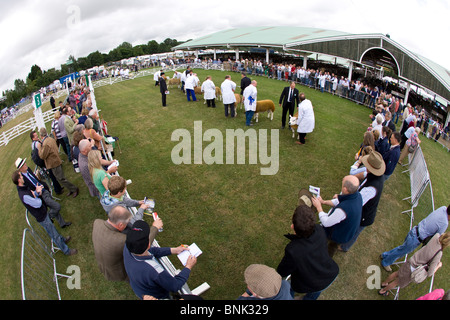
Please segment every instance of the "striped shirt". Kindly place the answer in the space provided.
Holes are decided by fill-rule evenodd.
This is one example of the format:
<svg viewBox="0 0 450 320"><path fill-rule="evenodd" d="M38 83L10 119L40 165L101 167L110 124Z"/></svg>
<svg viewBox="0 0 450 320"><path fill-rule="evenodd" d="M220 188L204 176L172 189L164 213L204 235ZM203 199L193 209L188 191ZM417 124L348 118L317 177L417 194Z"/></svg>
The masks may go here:
<svg viewBox="0 0 450 320"><path fill-rule="evenodd" d="M51 129L53 133L54 131L55 135L55 139L58 139L62 138L59 127L59 123L57 119L53 120L53 121L51 125Z"/></svg>

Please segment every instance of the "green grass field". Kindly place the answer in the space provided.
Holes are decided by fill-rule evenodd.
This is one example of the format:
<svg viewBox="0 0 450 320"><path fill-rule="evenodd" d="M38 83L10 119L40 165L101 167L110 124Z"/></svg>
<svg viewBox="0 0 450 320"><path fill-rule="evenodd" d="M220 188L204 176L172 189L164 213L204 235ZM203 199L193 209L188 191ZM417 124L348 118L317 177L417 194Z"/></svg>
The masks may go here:
<svg viewBox="0 0 450 320"><path fill-rule="evenodd" d="M115 158L120 161L120 175L133 181L127 190L133 198L142 200L145 196L155 198L157 211L164 222L164 231L156 237L161 246L176 246L195 242L203 250L187 284L193 289L206 281L211 287L202 297L208 300L235 299L246 290L242 273L249 264L260 263L276 268L282 257L288 240L282 235L290 232L291 217L296 206L298 190L312 185L320 187L323 198L330 198L340 191L342 177L347 175L370 119L371 110L343 99L297 85L314 106L316 121L315 131L307 136L307 143L302 146L296 145L289 129L279 130L279 170L276 175L260 176L260 164L239 164L205 164L175 165L171 158L171 151L179 142L170 140L174 130L184 128L193 134L194 121L202 121L203 132L211 128L219 129L225 137L226 129L246 129L243 108L235 119L225 118L222 102L216 100L217 108L207 108L201 96L198 102L189 104L179 88L171 88L167 100L167 108L162 108L159 87L155 87L153 77L143 77L109 86L101 87L95 90L96 100L102 116L107 121L109 134L120 138L120 150L115 148ZM398 166L391 178L386 182L375 223L364 231L349 253L336 253L335 258L341 269L337 279L319 298L325 300L367 300L390 299L378 296L377 290L367 288L366 282L370 275L367 271L370 266L379 266L379 254L402 243L409 229L409 215L400 213L411 208L408 202L402 200L410 195L409 175ZM96 218L107 218L97 198L91 198L81 176L75 173L66 156L62 154L66 176L80 187L80 194L76 199L61 197L62 213L66 220L74 223L60 233L73 236L70 246L79 250L79 255L67 257L60 253L56 255L57 271L63 274L69 265L78 265L81 270L81 289L68 290L63 279L60 283L62 300L122 300L137 299L128 284L108 282L99 271L94 257L91 238L92 224ZM4 227L0 242L3 249L0 297L4 299L21 299L20 278L20 252L22 232L26 225L24 214L25 210L10 179L16 157L27 157L31 165L29 137L25 134L0 149L0 156L2 160L0 185L3 192L0 221ZM449 154L445 149L428 139L422 137L422 146L430 173L436 207L448 205L449 194L448 183ZM277 101L286 82L257 77L258 83L258 100L272 99L277 107L272 122L263 113L252 129L270 129L279 129L281 125L281 110ZM434 288L449 288L449 254L445 253L442 268L436 273ZM411 285L400 293L400 299L413 299L428 292L429 281L419 286ZM428 187L416 211L416 224L431 211L431 202ZM217 87L224 80L225 72L196 70L201 81L210 74ZM8 125L12 126L32 116L29 112ZM239 85L241 76L233 72L232 79ZM173 265L182 268L177 258L171 257ZM388 274L381 270L382 281ZM204 149L210 142L203 142Z"/></svg>

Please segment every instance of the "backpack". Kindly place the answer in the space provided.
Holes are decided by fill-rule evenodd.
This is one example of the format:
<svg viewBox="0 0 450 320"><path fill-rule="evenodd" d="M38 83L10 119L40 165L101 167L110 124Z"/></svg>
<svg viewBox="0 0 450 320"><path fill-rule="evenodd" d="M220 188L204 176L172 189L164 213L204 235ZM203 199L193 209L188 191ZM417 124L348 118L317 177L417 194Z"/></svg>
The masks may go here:
<svg viewBox="0 0 450 320"><path fill-rule="evenodd" d="M37 166L41 168L45 168L45 164L44 160L39 157L37 146L36 148L34 144L33 144L31 153L31 157L33 161Z"/></svg>

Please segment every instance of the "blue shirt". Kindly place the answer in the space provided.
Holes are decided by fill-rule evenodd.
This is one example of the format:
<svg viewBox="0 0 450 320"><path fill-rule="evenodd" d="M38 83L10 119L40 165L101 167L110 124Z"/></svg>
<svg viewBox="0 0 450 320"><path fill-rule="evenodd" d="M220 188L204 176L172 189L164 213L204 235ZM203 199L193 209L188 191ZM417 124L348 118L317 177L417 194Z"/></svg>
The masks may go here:
<svg viewBox="0 0 450 320"><path fill-rule="evenodd" d="M447 207L443 206L430 213L427 217L421 221L418 225L419 236L421 240L423 240L430 236L432 236L437 233L441 234L445 233L448 226L448 220Z"/></svg>
<svg viewBox="0 0 450 320"><path fill-rule="evenodd" d="M158 299L170 299L170 292L176 292L181 289L183 285L187 282L190 272L190 268L185 268L175 276L172 276L161 264L157 259L158 258L172 254L170 248L151 247L148 251L151 254L147 256L138 256L130 253L125 244L123 252L125 268L129 278L131 287L136 295L141 299L142 299L144 295L151 295Z"/></svg>

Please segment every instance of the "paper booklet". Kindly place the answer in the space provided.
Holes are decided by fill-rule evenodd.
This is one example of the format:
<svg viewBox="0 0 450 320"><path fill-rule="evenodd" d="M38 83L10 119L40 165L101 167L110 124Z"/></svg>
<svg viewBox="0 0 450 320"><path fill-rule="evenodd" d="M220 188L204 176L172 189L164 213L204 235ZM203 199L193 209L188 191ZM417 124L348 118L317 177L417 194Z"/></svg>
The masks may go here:
<svg viewBox="0 0 450 320"><path fill-rule="evenodd" d="M197 257L202 254L202 252L198 246L194 243L189 246L189 250L185 250L179 254L177 255L182 264L185 266L188 258L191 255Z"/></svg>
<svg viewBox="0 0 450 320"><path fill-rule="evenodd" d="M319 187L315 187L310 185L309 188L309 192L310 192L317 197L320 197L320 189Z"/></svg>

